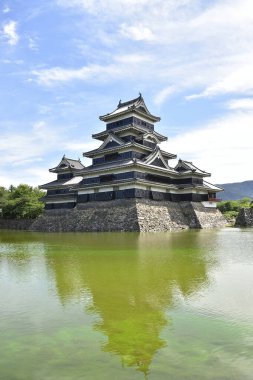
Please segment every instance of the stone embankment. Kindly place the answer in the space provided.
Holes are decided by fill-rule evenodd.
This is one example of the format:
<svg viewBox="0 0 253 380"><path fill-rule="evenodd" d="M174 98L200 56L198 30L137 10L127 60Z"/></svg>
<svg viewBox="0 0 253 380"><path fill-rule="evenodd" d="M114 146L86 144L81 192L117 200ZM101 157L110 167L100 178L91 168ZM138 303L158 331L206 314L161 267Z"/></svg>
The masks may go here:
<svg viewBox="0 0 253 380"><path fill-rule="evenodd" d="M241 208L235 222L235 226L242 226L249 227L253 227L253 208Z"/></svg>
<svg viewBox="0 0 253 380"><path fill-rule="evenodd" d="M23 230L29 230L35 220L33 219L19 219L21 220L15 219L4 219L0 218L0 229L4 229Z"/></svg>
<svg viewBox="0 0 253 380"><path fill-rule="evenodd" d="M30 224L24 225L24 229L32 231L57 232L78 232L113 231L140 231L144 232L167 231L190 228L204 228L225 227L226 221L220 211L214 208L206 208L201 203L193 202L167 202L139 199L131 199L127 200L116 200L105 202L96 202L79 205L75 208L71 210L54 210L46 211L42 216L35 220ZM10 224L10 227L2 226L0 221L0 228L12 228L16 229L14 224Z"/></svg>

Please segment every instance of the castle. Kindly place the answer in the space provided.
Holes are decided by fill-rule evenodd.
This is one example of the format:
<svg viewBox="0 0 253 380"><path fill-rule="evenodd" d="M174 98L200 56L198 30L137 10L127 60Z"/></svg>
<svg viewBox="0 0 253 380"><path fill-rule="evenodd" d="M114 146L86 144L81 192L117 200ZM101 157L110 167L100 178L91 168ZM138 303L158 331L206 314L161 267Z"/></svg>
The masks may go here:
<svg viewBox="0 0 253 380"><path fill-rule="evenodd" d="M129 199L144 199L158 201L181 202L200 202L206 207L216 207L216 193L223 190L204 180L211 174L200 169L191 162L179 159L175 167L170 166L170 160L176 158L175 154L166 152L160 148L159 144L168 138L155 131L154 124L161 119L150 113L141 94L137 98L124 102L120 102L115 110L100 117L100 120L106 123L106 128L102 132L91 135L93 138L102 142L98 148L84 153L84 156L92 159L92 165L84 167L80 160L70 159L64 156L56 167L48 171L57 174L57 179L39 187L48 191L43 199L46 210L65 209L72 209L85 203Z"/></svg>

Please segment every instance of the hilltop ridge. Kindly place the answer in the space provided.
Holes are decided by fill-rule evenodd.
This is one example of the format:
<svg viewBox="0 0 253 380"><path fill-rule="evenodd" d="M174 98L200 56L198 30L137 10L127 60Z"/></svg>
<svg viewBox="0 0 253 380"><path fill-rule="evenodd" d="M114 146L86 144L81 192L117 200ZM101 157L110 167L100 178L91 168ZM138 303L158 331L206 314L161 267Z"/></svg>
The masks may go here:
<svg viewBox="0 0 253 380"><path fill-rule="evenodd" d="M253 198L253 180L247 180L247 181L231 183L219 184L216 185L224 189L224 192L219 193L222 200L236 200L241 199L245 197Z"/></svg>

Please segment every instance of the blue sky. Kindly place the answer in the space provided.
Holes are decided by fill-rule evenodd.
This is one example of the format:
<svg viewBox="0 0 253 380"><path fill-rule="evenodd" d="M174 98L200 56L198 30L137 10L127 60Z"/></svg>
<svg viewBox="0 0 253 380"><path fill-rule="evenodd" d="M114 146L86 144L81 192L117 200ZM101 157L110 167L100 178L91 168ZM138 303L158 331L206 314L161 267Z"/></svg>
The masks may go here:
<svg viewBox="0 0 253 380"><path fill-rule="evenodd" d="M1 156L0 173L0 186L23 183L38 185L54 179L47 169L56 166L63 155L73 158L81 158L84 164L90 163L81 157L83 152L99 146L99 142L91 139L91 134L104 130L104 124L97 117L113 110L120 100L124 101L137 96L141 92L150 111L162 119L156 126L157 131L170 137L162 147L184 159L189 160L201 168L212 173L211 181L215 183L233 182L253 179L251 165L253 146L253 1L249 0L87 0L4 1L0 0L0 72L1 76L0 97L0 152Z"/></svg>

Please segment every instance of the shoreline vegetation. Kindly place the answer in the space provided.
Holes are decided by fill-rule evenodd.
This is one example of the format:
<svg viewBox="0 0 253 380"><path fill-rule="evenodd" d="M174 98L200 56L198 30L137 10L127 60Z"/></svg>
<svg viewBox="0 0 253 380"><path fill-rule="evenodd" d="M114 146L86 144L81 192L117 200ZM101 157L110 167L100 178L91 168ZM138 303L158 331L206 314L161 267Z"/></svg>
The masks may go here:
<svg viewBox="0 0 253 380"><path fill-rule="evenodd" d="M228 200L219 202L217 205L218 210L220 210L223 215L230 225L234 226L237 217L239 213L240 209L249 208L253 208L253 199L246 197L243 198L239 200Z"/></svg>

